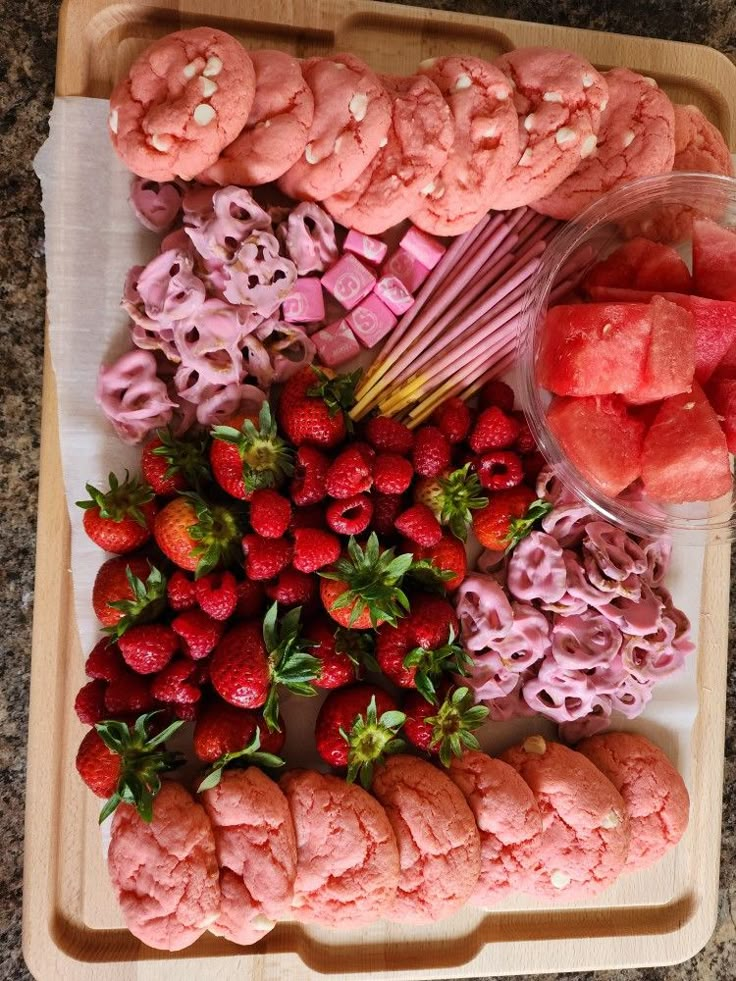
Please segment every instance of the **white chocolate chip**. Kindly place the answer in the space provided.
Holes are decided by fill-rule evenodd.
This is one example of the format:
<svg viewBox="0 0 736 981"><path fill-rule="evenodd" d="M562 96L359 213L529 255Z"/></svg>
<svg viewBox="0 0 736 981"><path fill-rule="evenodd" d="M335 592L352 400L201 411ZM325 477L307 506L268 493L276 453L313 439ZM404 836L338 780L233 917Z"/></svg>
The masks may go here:
<svg viewBox="0 0 736 981"><path fill-rule="evenodd" d="M497 100L502 102L508 99L510 94L508 89L504 87L500 87L496 89L495 94Z"/></svg>
<svg viewBox="0 0 736 981"><path fill-rule="evenodd" d="M118 109L114 109L110 112L108 121L109 127L112 132L117 135L118 131Z"/></svg>
<svg viewBox="0 0 736 981"><path fill-rule="evenodd" d="M445 190L445 186L441 182L436 185L433 195L433 199L436 201L439 200L444 196Z"/></svg>
<svg viewBox="0 0 736 981"><path fill-rule="evenodd" d="M313 145L312 143L308 143L305 148L304 155L305 159L308 164L313 165L319 162L320 158L315 154Z"/></svg>
<svg viewBox="0 0 736 981"><path fill-rule="evenodd" d="M424 196L430 195L435 189L435 182L433 181L420 190L420 194Z"/></svg>
<svg viewBox="0 0 736 981"><path fill-rule="evenodd" d="M577 135L574 130L568 127L562 127L555 133L555 140L558 145L562 146L568 143L573 142L577 139Z"/></svg>
<svg viewBox="0 0 736 981"><path fill-rule="evenodd" d="M212 78L218 76L224 66L220 58L216 56L210 56L207 61L202 73L207 78Z"/></svg>
<svg viewBox="0 0 736 981"><path fill-rule="evenodd" d="M592 87L594 83L594 77L588 73L587 73L582 76L582 84L585 89Z"/></svg>
<svg viewBox="0 0 736 981"><path fill-rule="evenodd" d="M495 124L491 124L484 132L484 137L490 139L497 137L498 128Z"/></svg>
<svg viewBox="0 0 736 981"><path fill-rule="evenodd" d="M214 108L207 104L202 103L197 105L193 113L194 121L201 126L206 126L216 118L216 112Z"/></svg>
<svg viewBox="0 0 736 981"><path fill-rule="evenodd" d="M426 68L430 68L434 66L438 60L435 56L424 60L420 63L418 67L423 69Z"/></svg>
<svg viewBox="0 0 736 981"><path fill-rule="evenodd" d="M684 404L682 408L685 410L691 410L695 408L695 402L689 402Z"/></svg>
<svg viewBox="0 0 736 981"><path fill-rule="evenodd" d="M295 894L292 900L292 906L296 908L300 908L304 906L306 901L304 896Z"/></svg>
<svg viewBox="0 0 736 981"><path fill-rule="evenodd" d="M608 99L609 98L605 97L601 100L600 107L600 111L603 112L605 111L608 105Z"/></svg>
<svg viewBox="0 0 736 981"><path fill-rule="evenodd" d="M274 921L270 919L263 914L258 914L250 921L250 925L257 930L266 931L271 930L274 925Z"/></svg>
<svg viewBox="0 0 736 981"><path fill-rule="evenodd" d="M535 120L535 116L532 112L525 117L523 122L524 128L527 132L531 132L534 126Z"/></svg>
<svg viewBox="0 0 736 981"><path fill-rule="evenodd" d="M383 148L387 146L388 142L388 138L384 137L379 143L379 148Z"/></svg>
<svg viewBox="0 0 736 981"><path fill-rule="evenodd" d="M658 87L658 84L654 78L647 76L643 76L643 81L650 86L654 88Z"/></svg>
<svg viewBox="0 0 736 981"><path fill-rule="evenodd" d="M200 63L198 63L198 60L194 60L186 65L183 69L182 72L184 76L187 80L194 78L198 71L200 67Z"/></svg>
<svg viewBox="0 0 736 981"><path fill-rule="evenodd" d="M557 889L565 889L570 883L571 879L566 873L560 870L556 870L551 873L550 880L553 887Z"/></svg>
<svg viewBox="0 0 736 981"><path fill-rule="evenodd" d="M624 148L630 146L633 141L635 137L635 133L629 129L624 135L623 140L623 144Z"/></svg>
<svg viewBox="0 0 736 981"><path fill-rule="evenodd" d="M213 81L201 75L200 80L200 87L204 98L209 98L218 91L218 85Z"/></svg>
<svg viewBox="0 0 736 981"><path fill-rule="evenodd" d="M522 155L518 162L518 166L527 166L531 165L533 153L531 148L527 148Z"/></svg>
<svg viewBox="0 0 736 981"><path fill-rule="evenodd" d="M536 755L543 755L546 751L546 742L542 736L536 735L527 738L524 742L522 748L526 753Z"/></svg>
<svg viewBox="0 0 736 981"><path fill-rule="evenodd" d="M620 823L619 815L613 810L606 815L604 817L601 822L601 827L605 829L612 829L618 827Z"/></svg>
<svg viewBox="0 0 736 981"><path fill-rule="evenodd" d="M470 88L472 84L472 81L469 75L463 73L458 76L453 88L454 91L461 91Z"/></svg>
<svg viewBox="0 0 736 981"><path fill-rule="evenodd" d="M160 152L168 152L171 147L171 143L170 139L159 134L154 134L150 139L150 145L156 150Z"/></svg>
<svg viewBox="0 0 736 981"><path fill-rule="evenodd" d="M612 328L612 324L610 323L605 323L601 329L601 332L604 336L608 334Z"/></svg>
<svg viewBox="0 0 736 981"><path fill-rule="evenodd" d="M597 136L591 134L586 137L581 146L580 153L582 159L589 157L595 150L597 146Z"/></svg>
<svg viewBox="0 0 736 981"><path fill-rule="evenodd" d="M335 139L333 147L333 152L338 153L342 144L343 139L342 134Z"/></svg>
<svg viewBox="0 0 736 981"><path fill-rule="evenodd" d="M544 102L553 103L562 103L563 101L562 95L556 91L549 91L544 93L542 97Z"/></svg>
<svg viewBox="0 0 736 981"><path fill-rule="evenodd" d="M366 95L362 93L355 93L348 104L349 111L353 118L358 122L362 121L366 115L368 104L368 99Z"/></svg>

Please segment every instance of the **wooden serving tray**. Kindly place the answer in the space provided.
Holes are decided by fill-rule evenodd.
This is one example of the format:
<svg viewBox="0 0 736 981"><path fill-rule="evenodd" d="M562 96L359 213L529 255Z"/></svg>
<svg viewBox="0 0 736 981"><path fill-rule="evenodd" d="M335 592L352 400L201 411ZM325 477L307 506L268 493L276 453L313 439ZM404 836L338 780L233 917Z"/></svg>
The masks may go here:
<svg viewBox="0 0 736 981"><path fill-rule="evenodd" d="M724 544L707 550L699 629L698 676L699 709L689 744L692 804L690 828L670 863L651 870L648 888L624 886L624 900L609 908L523 909L486 914L468 910L430 928L407 928L387 923L348 935L283 923L254 948L241 948L209 935L179 954L165 954L143 946L123 928L104 866L97 822L98 802L80 786L73 761L82 730L72 710L73 696L83 682L83 659L73 615L69 523L62 484L54 372L47 352L44 375L41 460L28 764L24 898L24 955L33 975L45 981L108 981L251 978L260 981L286 981L328 975L357 980L375 977L421 979L531 973L673 963L690 958L708 940L716 920L723 764L729 552ZM105 97L143 47L164 33L205 23L229 31L250 47L279 47L302 57L348 48L383 72L410 72L422 58L461 51L490 58L519 45L548 45L576 50L601 68L623 65L655 77L675 101L697 104L722 130L732 147L736 144L736 67L718 52L701 46L614 35L355 0L147 0L120 4L103 0L66 0L61 13L56 91L58 95Z"/></svg>

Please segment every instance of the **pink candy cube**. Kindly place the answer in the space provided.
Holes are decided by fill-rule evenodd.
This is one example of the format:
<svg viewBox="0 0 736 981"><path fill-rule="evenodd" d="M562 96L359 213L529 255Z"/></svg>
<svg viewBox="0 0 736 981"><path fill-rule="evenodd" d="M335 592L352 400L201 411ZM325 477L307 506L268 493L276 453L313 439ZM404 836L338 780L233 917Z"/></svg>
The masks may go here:
<svg viewBox="0 0 736 981"><path fill-rule="evenodd" d="M345 240L344 247L345 250L360 256L370 263L377 265L382 262L387 252L387 245L380 240L361 233L354 230L350 230Z"/></svg>
<svg viewBox="0 0 736 981"><path fill-rule="evenodd" d="M384 265L382 270L385 275L393 276L400 280L409 292L414 295L427 278L430 273L429 269L403 248L399 248L389 258Z"/></svg>
<svg viewBox="0 0 736 981"><path fill-rule="evenodd" d="M353 332L362 345L367 348L371 348L380 342L393 328L397 324L397 319L388 307L374 292L349 314L348 320Z"/></svg>
<svg viewBox="0 0 736 981"><path fill-rule="evenodd" d="M325 316L325 308L322 287L318 277L301 277L296 279L292 291L282 303L282 317L286 322L295 323L315 323L323 320Z"/></svg>
<svg viewBox="0 0 736 981"><path fill-rule="evenodd" d="M337 367L352 359L360 353L361 349L347 320L341 319L312 335L311 340L315 344L321 363L329 367Z"/></svg>
<svg viewBox="0 0 736 981"><path fill-rule="evenodd" d="M380 298L390 311L397 315L403 314L413 305L414 299L403 283L398 277L388 275L379 279L374 289L374 294Z"/></svg>
<svg viewBox="0 0 736 981"><path fill-rule="evenodd" d="M403 237L399 245L430 270L434 268L442 257L446 250L444 246L435 238L412 226Z"/></svg>
<svg viewBox="0 0 736 981"><path fill-rule="evenodd" d="M322 277L322 286L338 300L344 308L351 310L371 292L376 282L376 277L353 255L348 253L342 256Z"/></svg>

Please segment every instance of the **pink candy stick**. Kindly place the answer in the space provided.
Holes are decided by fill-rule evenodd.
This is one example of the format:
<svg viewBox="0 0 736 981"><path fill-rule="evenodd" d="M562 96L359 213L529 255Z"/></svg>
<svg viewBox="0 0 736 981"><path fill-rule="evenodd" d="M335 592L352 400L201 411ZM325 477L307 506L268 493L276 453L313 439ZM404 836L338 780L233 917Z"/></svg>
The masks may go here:
<svg viewBox="0 0 736 981"><path fill-rule="evenodd" d="M550 306L554 305L575 287L579 281L579 277L574 277L563 280L550 293L548 302Z"/></svg>
<svg viewBox="0 0 736 981"><path fill-rule="evenodd" d="M521 237L520 245L529 248L541 240L548 238L559 227L560 223L555 219L547 218L540 223L530 224L525 231L532 233L527 238Z"/></svg>

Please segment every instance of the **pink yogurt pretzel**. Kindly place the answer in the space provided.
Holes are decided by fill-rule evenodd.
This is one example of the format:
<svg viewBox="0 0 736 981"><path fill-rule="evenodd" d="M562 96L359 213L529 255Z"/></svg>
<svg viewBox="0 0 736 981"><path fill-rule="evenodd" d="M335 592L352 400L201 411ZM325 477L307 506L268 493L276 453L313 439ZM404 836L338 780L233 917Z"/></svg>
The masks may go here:
<svg viewBox="0 0 736 981"><path fill-rule="evenodd" d="M486 650L507 636L512 629L514 616L510 603L503 589L492 576L478 573L474 573L466 577L456 593L456 611L460 624L460 629L463 646L471 653Z"/></svg>
<svg viewBox="0 0 736 981"><path fill-rule="evenodd" d="M127 443L138 443L154 429L168 425L176 404L169 399L165 382L157 376L156 358L151 351L133 350L125 354L110 366L101 366L97 380L96 400L122 440Z"/></svg>
<svg viewBox="0 0 736 981"><path fill-rule="evenodd" d="M150 231L161 233L168 229L180 213L182 197L181 189L176 182L165 182L161 183L140 178L135 178L132 183L129 199L132 208L139 222Z"/></svg>
<svg viewBox="0 0 736 981"><path fill-rule="evenodd" d="M556 539L542 532L535 531L531 533L518 544L511 556L508 567L507 580L509 591L518 599L528 601L539 600L549 603L557 602L564 594L567 586L567 575L561 547Z"/></svg>
<svg viewBox="0 0 736 981"><path fill-rule="evenodd" d="M318 205L311 202L302 202L291 211L286 220L279 225L278 232L279 237L284 244L288 255L294 263L300 276L315 272L322 272L336 262L339 256L333 219Z"/></svg>

